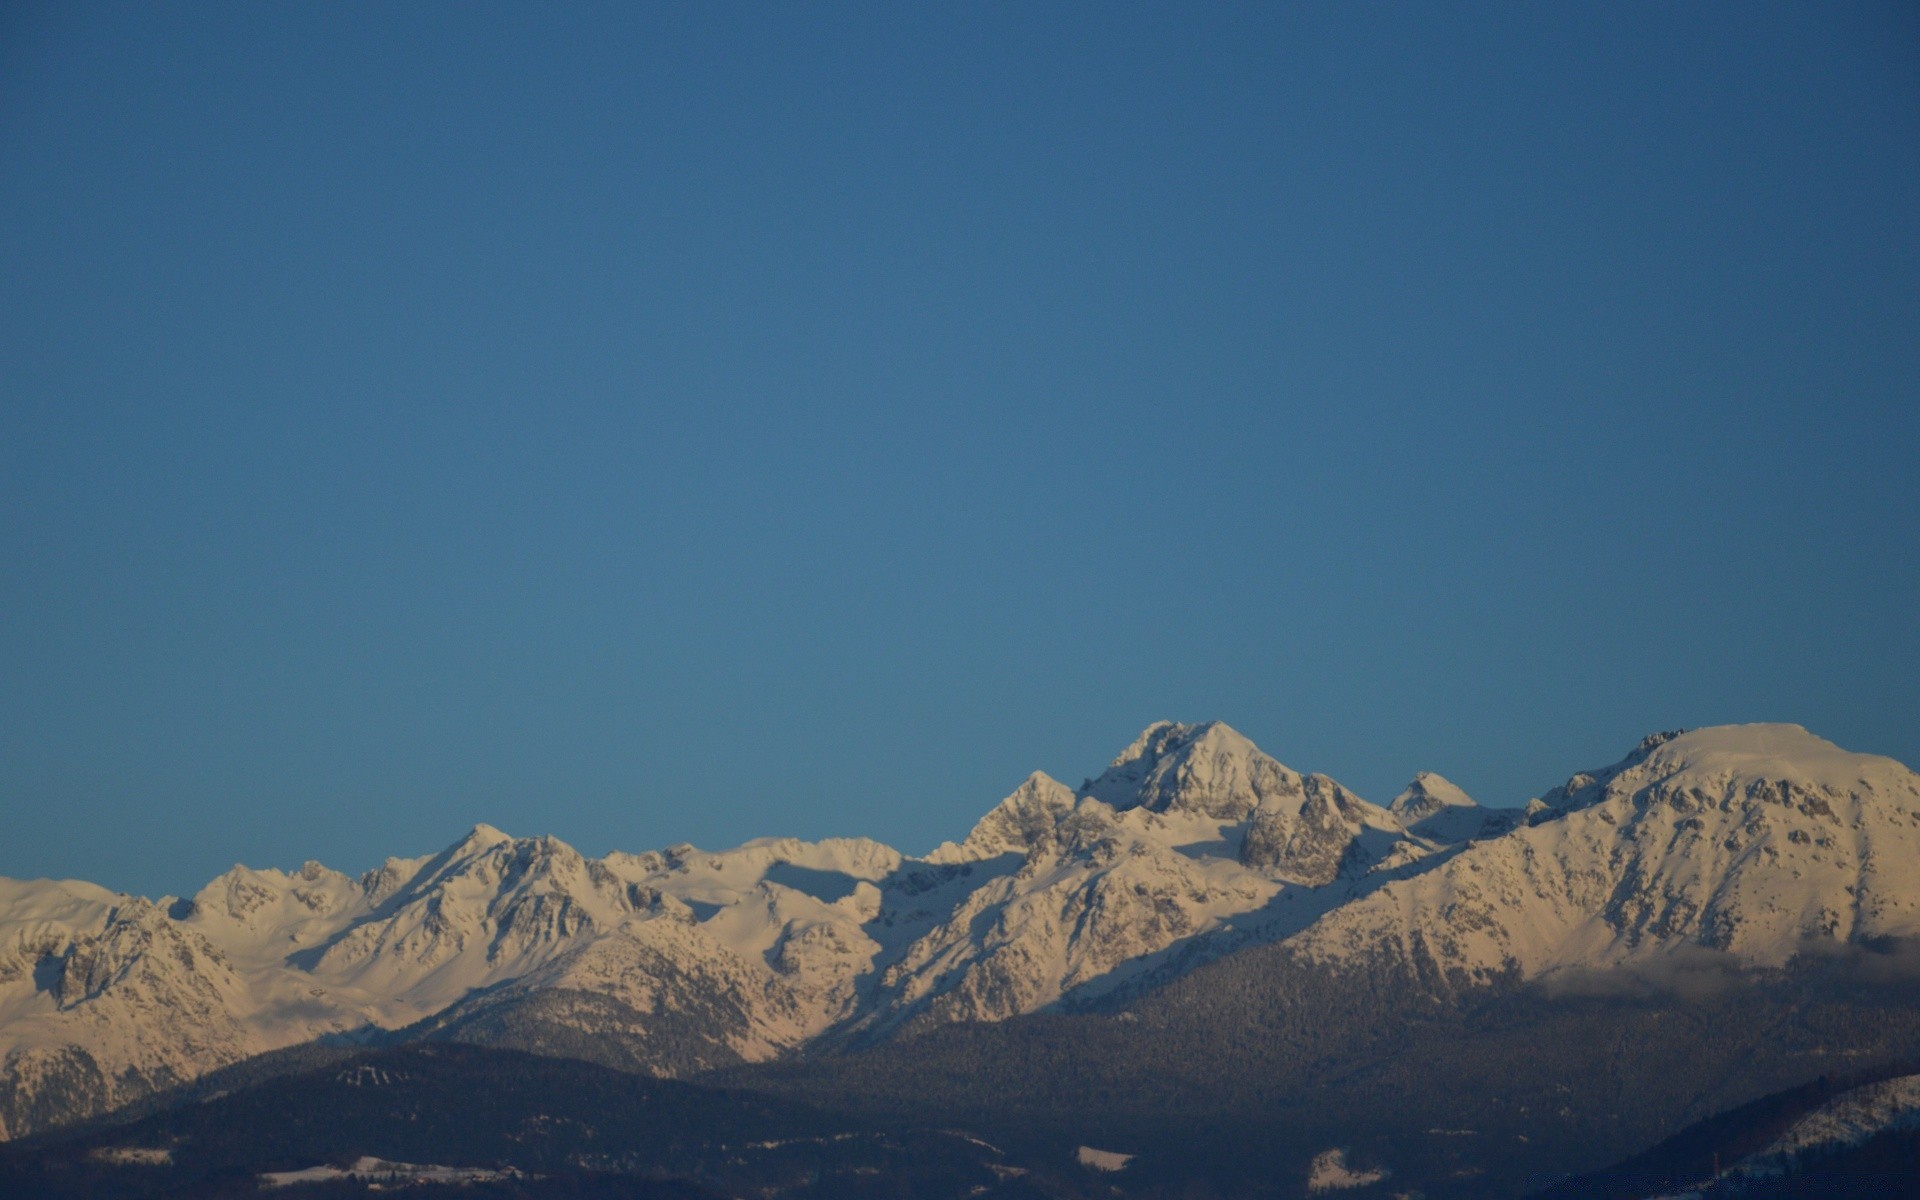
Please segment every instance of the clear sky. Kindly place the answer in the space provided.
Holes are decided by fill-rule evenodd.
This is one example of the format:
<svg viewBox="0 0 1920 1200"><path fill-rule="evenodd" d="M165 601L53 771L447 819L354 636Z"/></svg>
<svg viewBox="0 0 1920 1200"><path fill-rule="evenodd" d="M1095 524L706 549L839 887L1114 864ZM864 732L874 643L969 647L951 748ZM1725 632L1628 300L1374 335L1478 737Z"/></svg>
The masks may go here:
<svg viewBox="0 0 1920 1200"><path fill-rule="evenodd" d="M598 852L775 835L874 835L915 853L953 836L1036 767L1078 784L1153 719L1226 719L1282 760L1388 800L1417 769L1439 770L1487 802L1516 803L1668 726L1794 720L1848 747L1920 762L1920 21L1909 4L463 4L35 5L0 6L0 875L74 875L145 893L189 891L234 861L291 868L310 856L349 870L442 847L479 820Z"/></svg>

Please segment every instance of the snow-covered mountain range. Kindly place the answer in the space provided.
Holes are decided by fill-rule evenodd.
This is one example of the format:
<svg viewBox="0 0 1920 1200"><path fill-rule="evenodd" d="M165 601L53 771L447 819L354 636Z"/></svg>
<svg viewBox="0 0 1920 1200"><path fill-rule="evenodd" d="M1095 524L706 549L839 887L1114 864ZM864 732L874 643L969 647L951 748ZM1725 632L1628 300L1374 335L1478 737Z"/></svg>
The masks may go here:
<svg viewBox="0 0 1920 1200"><path fill-rule="evenodd" d="M324 1038L450 1035L566 1052L580 1038L619 1064L673 1075L772 1057L810 1043L862 1042L945 1021L992 1021L1042 1009L1110 1006L1244 945L1286 941L1314 960L1365 953L1420 956L1462 980L1541 976L1716 950L1758 967L1779 966L1808 945L1920 934L1920 776L1891 759L1847 753L1793 725L1750 725L1651 736L1614 767L1578 774L1522 809L1485 809L1438 775L1424 773L1385 808L1365 801L1328 777L1290 770L1226 725L1155 724L1079 790L1035 773L958 841L917 859L867 839L764 839L717 853L686 846L589 860L554 838L514 838L482 824L435 856L392 860L355 879L310 862L294 872L234 867L188 900L147 901L76 881L0 881L0 1138L99 1111L256 1054Z"/></svg>

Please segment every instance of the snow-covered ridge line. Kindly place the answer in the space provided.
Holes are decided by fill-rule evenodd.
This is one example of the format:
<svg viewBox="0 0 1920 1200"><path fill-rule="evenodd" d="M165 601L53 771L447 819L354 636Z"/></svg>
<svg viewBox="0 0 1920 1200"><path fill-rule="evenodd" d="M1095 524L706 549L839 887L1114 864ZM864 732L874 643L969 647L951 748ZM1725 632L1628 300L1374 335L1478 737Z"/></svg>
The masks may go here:
<svg viewBox="0 0 1920 1200"><path fill-rule="evenodd" d="M310 861L295 872L234 867L185 902L152 902L78 882L0 880L0 1137L30 1129L53 1096L78 1116L267 1050L319 1039L427 1034L509 1042L537 1025L545 1039L586 1038L621 1065L672 1074L778 1055L820 1037L871 1038L924 1022L994 1020L1054 1005L1103 1005L1242 945L1292 939L1309 957L1420 952L1472 975L1605 965L1702 945L1776 963L1809 936L1841 940L1920 931L1920 780L1898 762L1843 752L1795 726L1742 726L1649 737L1615 766L1577 774L1524 809L1485 809L1438 775L1423 772L1386 808L1367 802L1326 776L1294 772L1225 725L1159 722L1077 790L1037 773L982 817L966 838L918 859L868 839L765 839L717 852L685 845L591 860L555 838L517 838L482 824L436 855L393 859L355 879Z"/></svg>
<svg viewBox="0 0 1920 1200"><path fill-rule="evenodd" d="M1728 1174L1757 1178L1785 1176L1802 1159L1860 1145L1879 1133L1920 1127L1920 1075L1910 1075L1864 1085L1839 1094L1793 1124L1771 1144L1737 1163Z"/></svg>

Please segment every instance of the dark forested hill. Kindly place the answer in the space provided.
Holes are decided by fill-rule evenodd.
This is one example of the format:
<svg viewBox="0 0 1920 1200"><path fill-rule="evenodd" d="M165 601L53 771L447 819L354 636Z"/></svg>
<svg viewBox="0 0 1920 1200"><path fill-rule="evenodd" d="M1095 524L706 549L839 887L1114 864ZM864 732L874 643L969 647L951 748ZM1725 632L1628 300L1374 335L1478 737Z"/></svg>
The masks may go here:
<svg viewBox="0 0 1920 1200"><path fill-rule="evenodd" d="M1323 967L1290 959L1283 946L1246 951L1189 975L1119 1014L1041 1015L992 1025L943 1028L863 1052L727 1073L727 1081L870 1116L962 1121L982 1129L1051 1128L1058 1136L1138 1153L1127 1182L1200 1177L1223 1193L1301 1194L1317 1157L1338 1147L1393 1172L1380 1195L1416 1186L1429 1197L1514 1195L1642 1150L1696 1119L1825 1073L1835 1076L1920 1059L1920 1014L1908 983L1823 961L1769 974L1722 973L1707 967L1682 979L1612 972L1567 982L1555 990L1515 983L1465 989L1437 974L1386 964Z"/></svg>
<svg viewBox="0 0 1920 1200"><path fill-rule="evenodd" d="M261 1173L348 1165L366 1156L400 1163L512 1169L516 1177L470 1183L463 1195L689 1198L773 1189L797 1197L1077 1197L1071 1182L1047 1181L983 1142L955 1131L879 1127L837 1117L789 1100L628 1074L585 1062L454 1044L418 1044L357 1054L67 1140L42 1138L0 1147L0 1195L64 1197L259 1195ZM359 1194L365 1181L336 1180L304 1184L275 1194Z"/></svg>
<svg viewBox="0 0 1920 1200"><path fill-rule="evenodd" d="M1649 1149L1612 1166L1564 1180L1541 1193L1537 1200L1633 1200L1657 1194L1692 1192L1713 1200L1883 1200L1920 1195L1920 1130L1913 1129L1911 1111L1902 1112L1902 1104L1920 1095L1912 1063L1842 1078L1827 1076L1772 1094L1700 1121Z"/></svg>

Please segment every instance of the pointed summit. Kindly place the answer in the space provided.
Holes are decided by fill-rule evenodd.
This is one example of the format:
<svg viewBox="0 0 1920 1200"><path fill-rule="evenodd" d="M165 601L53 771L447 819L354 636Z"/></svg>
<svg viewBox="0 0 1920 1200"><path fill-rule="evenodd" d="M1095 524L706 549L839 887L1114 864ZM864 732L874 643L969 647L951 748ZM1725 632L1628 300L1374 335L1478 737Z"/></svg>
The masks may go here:
<svg viewBox="0 0 1920 1200"><path fill-rule="evenodd" d="M456 852L471 853L485 850L504 842L510 842L514 840L510 835L486 823L477 823L466 835L450 848Z"/></svg>
<svg viewBox="0 0 1920 1200"><path fill-rule="evenodd" d="M1181 810L1227 820L1244 820L1267 796L1300 794L1300 775L1264 753L1248 739L1221 721L1192 725L1161 721L1148 726L1099 778L1085 783L1079 793L1120 809L1140 807L1155 811Z"/></svg>
<svg viewBox="0 0 1920 1200"><path fill-rule="evenodd" d="M1462 790L1448 780L1434 772L1419 772L1410 783L1388 806L1391 812L1409 827L1448 808L1477 808L1476 802Z"/></svg>
<svg viewBox="0 0 1920 1200"><path fill-rule="evenodd" d="M1008 852L1024 853L1039 839L1047 834L1073 809L1076 798L1070 788L1036 770L1022 784L978 821L963 843L943 845L928 857L934 861L973 861Z"/></svg>
<svg viewBox="0 0 1920 1200"><path fill-rule="evenodd" d="M1484 808L1452 782L1433 772L1419 772L1407 787L1389 804L1389 811L1411 832L1423 838L1442 843L1453 843L1494 836L1509 829L1524 819L1525 814L1516 810Z"/></svg>

